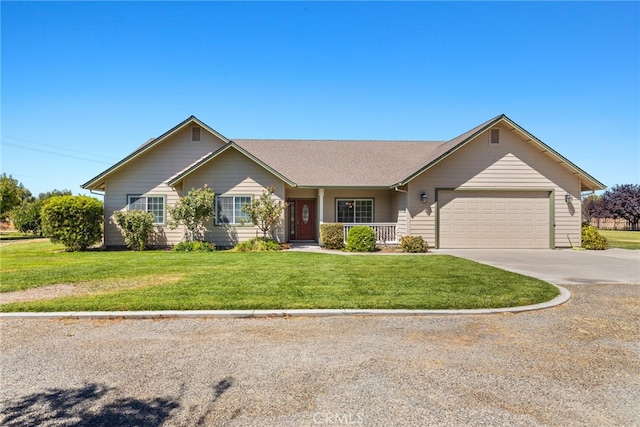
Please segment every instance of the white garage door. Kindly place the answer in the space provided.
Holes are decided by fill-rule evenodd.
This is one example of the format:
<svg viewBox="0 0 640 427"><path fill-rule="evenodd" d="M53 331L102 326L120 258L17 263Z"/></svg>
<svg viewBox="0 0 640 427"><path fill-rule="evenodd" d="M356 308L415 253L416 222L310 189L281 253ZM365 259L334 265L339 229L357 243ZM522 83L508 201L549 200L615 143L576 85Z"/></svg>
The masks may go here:
<svg viewBox="0 0 640 427"><path fill-rule="evenodd" d="M549 248L549 192L463 191L438 191L439 219L439 247L444 248Z"/></svg>

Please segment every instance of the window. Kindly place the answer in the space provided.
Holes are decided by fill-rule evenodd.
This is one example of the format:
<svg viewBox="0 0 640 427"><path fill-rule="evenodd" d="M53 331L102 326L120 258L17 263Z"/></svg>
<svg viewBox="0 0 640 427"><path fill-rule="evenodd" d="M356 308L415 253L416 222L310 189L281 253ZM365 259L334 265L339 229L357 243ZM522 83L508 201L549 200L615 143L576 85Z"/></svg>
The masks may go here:
<svg viewBox="0 0 640 427"><path fill-rule="evenodd" d="M338 199L336 202L336 221L346 223L373 223L373 199Z"/></svg>
<svg viewBox="0 0 640 427"><path fill-rule="evenodd" d="M164 224L165 220L165 196L148 196L130 195L128 198L128 210L141 210L152 213L154 216L154 224Z"/></svg>
<svg viewBox="0 0 640 427"><path fill-rule="evenodd" d="M193 127L191 128L192 134L192 142L200 142L201 140L201 128L199 127Z"/></svg>
<svg viewBox="0 0 640 427"><path fill-rule="evenodd" d="M247 221L251 220L250 219L247 213L242 212L242 206L251 203L252 197L250 196L218 196L216 199L216 224L222 225L225 224L240 224L242 220Z"/></svg>

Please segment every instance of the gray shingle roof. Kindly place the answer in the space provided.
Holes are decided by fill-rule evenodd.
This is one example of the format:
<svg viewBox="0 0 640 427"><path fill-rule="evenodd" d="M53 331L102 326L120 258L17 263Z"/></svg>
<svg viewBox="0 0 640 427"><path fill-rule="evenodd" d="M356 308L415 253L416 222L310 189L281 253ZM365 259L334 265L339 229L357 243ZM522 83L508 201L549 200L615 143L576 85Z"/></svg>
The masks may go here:
<svg viewBox="0 0 640 427"><path fill-rule="evenodd" d="M429 161L442 142L424 141L347 141L325 140L277 140L233 139L236 144L301 187L323 186L328 187L388 187L410 175Z"/></svg>
<svg viewBox="0 0 640 427"><path fill-rule="evenodd" d="M194 116L190 117L159 137L148 141L131 154L81 186L87 189L104 190L106 177L134 158L151 149L176 131L192 123L196 123L219 137L226 145L216 152L208 154L168 180L168 184L173 185L214 158L220 153L228 149L236 149L263 166L291 185L301 187L388 187L404 185L423 172L433 166L495 124L502 121L518 131L583 178L583 191L605 189L605 186L502 114L497 116L449 141L428 141L306 140L227 139Z"/></svg>

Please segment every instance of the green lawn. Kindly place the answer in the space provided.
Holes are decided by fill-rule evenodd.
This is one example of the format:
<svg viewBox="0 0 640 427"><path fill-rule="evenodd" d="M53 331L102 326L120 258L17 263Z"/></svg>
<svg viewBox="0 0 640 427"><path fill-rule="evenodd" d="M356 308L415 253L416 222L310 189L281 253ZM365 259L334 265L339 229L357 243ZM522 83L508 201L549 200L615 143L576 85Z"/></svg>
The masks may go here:
<svg viewBox="0 0 640 427"><path fill-rule="evenodd" d="M557 289L546 282L455 257L443 255L411 256L358 255L352 256L298 252L256 253L215 252L211 253L177 253L162 251L129 252L125 251L61 252L61 246L45 242L11 244L0 248L1 270L0 291L4 292L54 284L73 284L89 294L52 300L0 305L0 311L72 311L149 310L244 309L363 308L449 309L504 307L532 304L550 300L558 294Z"/></svg>
<svg viewBox="0 0 640 427"><path fill-rule="evenodd" d="M632 231L610 230L598 230L599 234L600 233L608 239L610 248L636 249L640 249L640 231Z"/></svg>

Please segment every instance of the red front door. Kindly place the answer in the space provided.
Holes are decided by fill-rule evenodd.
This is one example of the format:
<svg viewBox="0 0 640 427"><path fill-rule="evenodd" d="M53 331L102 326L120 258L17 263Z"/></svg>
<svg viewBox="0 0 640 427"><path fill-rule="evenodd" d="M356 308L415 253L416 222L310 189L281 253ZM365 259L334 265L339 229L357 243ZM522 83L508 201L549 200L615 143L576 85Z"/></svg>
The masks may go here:
<svg viewBox="0 0 640 427"><path fill-rule="evenodd" d="M291 240L310 240L315 241L315 205L314 200L296 200L294 203L294 219L295 217L294 232L291 236Z"/></svg>

